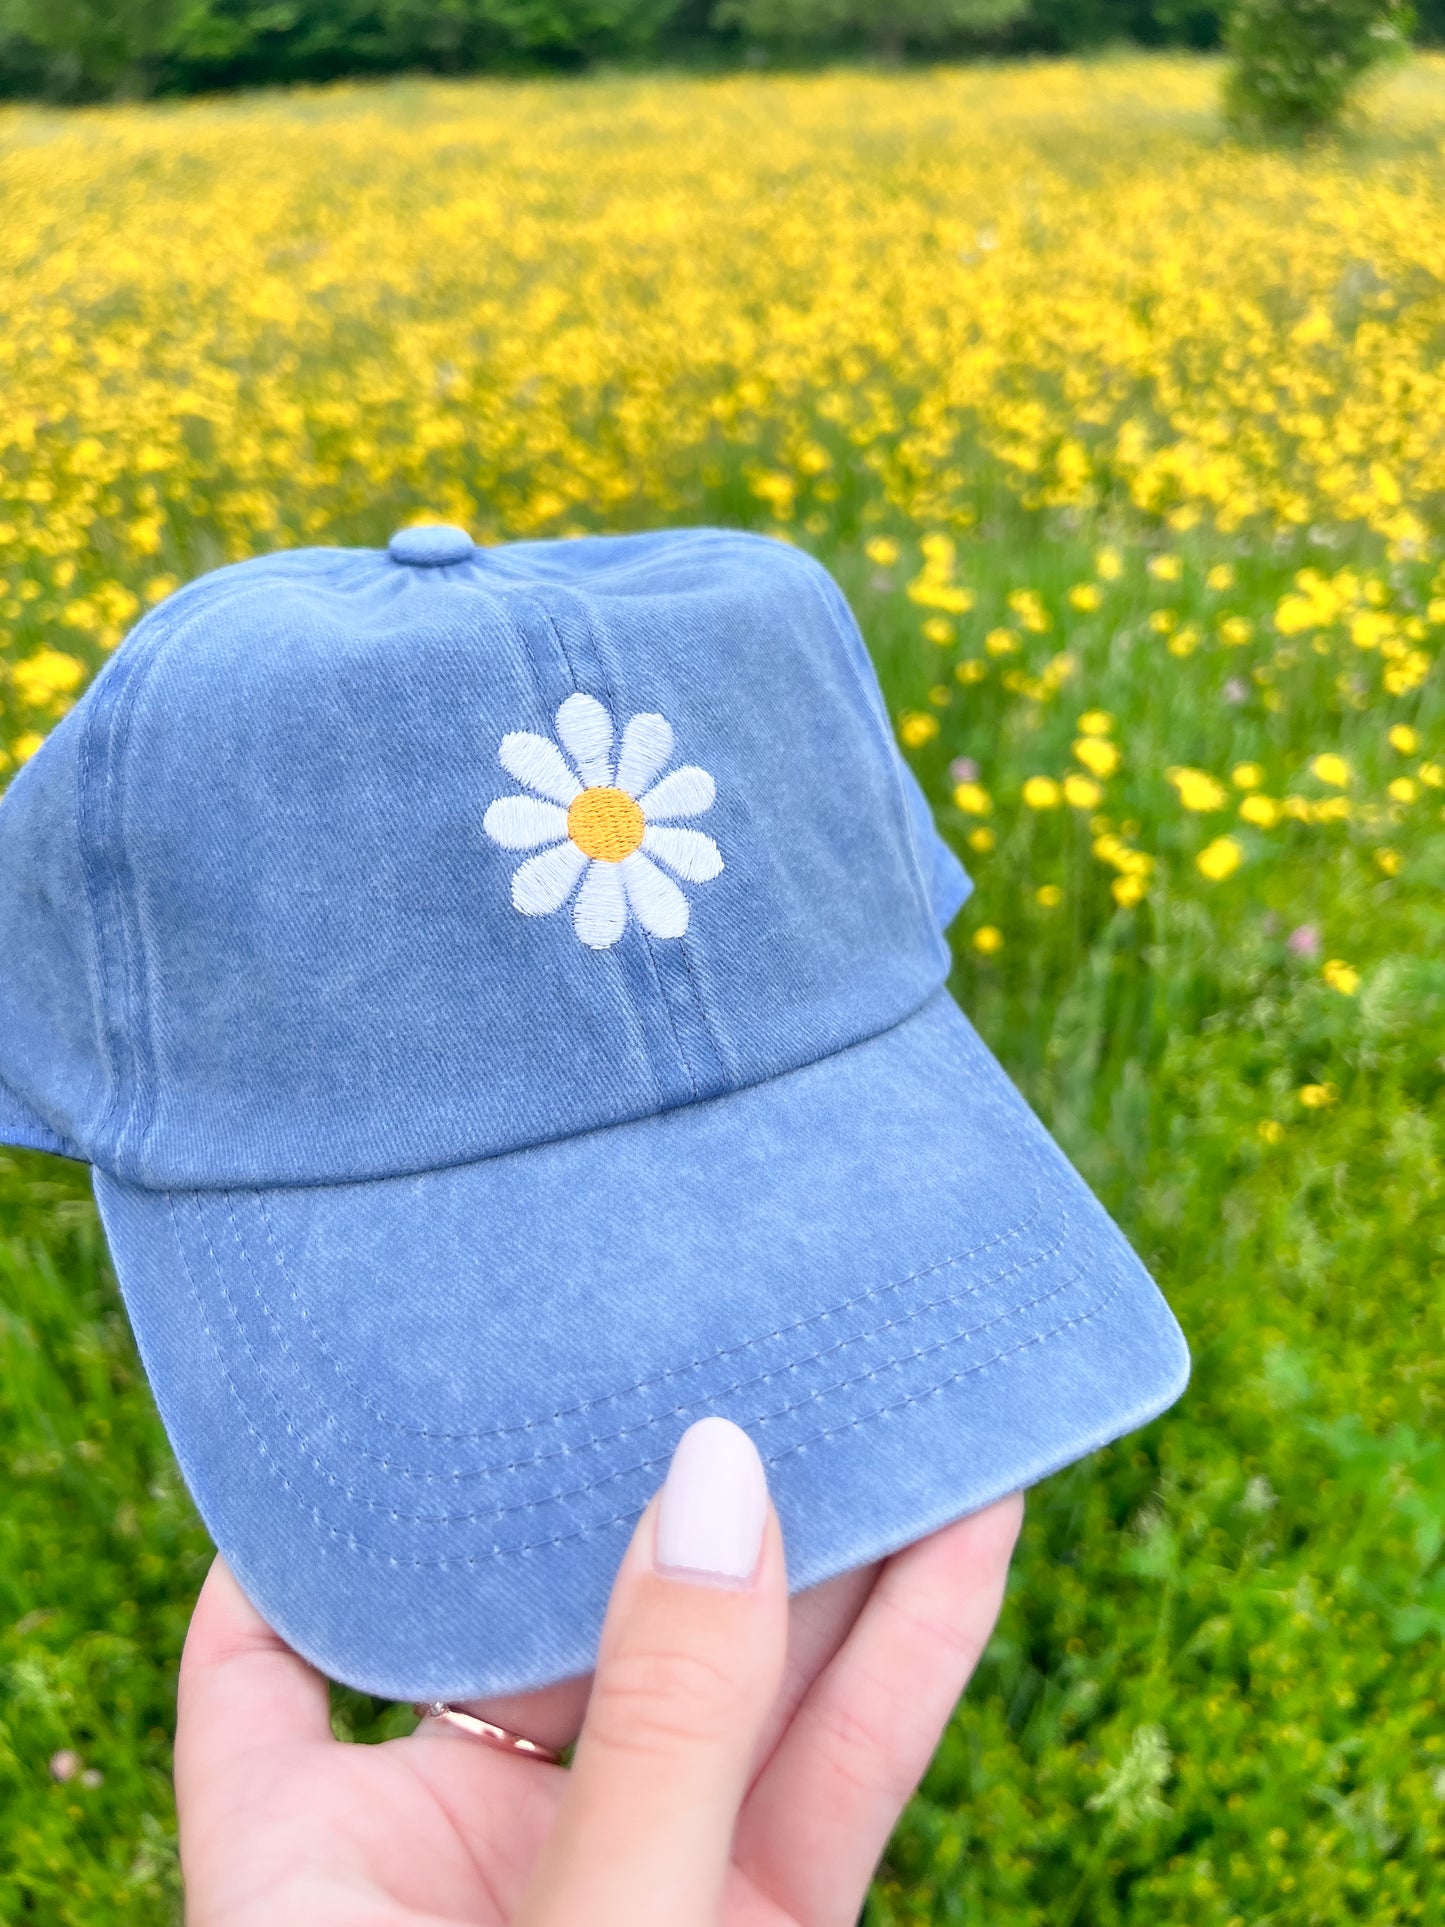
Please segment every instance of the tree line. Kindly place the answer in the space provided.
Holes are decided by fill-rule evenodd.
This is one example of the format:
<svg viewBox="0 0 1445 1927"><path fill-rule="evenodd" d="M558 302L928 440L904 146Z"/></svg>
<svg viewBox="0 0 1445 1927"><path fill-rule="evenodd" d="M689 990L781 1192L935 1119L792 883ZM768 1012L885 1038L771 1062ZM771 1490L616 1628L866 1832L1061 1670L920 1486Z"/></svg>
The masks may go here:
<svg viewBox="0 0 1445 1927"><path fill-rule="evenodd" d="M1114 43L1205 49L1225 44L1235 56L1230 109L1237 121L1326 123L1334 110L1314 104L1317 91L1347 93L1354 79L1415 25L1423 39L1445 42L1445 0L1424 0L1412 11L1397 0L1009 0L0 0L0 95L78 101L176 94L406 72L457 74L652 60L723 66L864 57L889 58L1078 53Z"/></svg>

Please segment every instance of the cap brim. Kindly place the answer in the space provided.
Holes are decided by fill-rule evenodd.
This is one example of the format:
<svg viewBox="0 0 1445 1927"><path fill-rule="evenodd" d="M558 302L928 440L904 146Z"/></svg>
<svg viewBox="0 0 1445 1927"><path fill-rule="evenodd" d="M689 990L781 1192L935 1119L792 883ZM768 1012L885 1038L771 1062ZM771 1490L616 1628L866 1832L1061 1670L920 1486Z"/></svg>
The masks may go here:
<svg viewBox="0 0 1445 1927"><path fill-rule="evenodd" d="M96 1190L145 1364L187 1480L213 1536L259 1609L301 1653L334 1678L390 1698L457 1698L530 1688L589 1668L610 1584L628 1536L688 1423L717 1412L747 1427L767 1462L795 1589L879 1557L1131 1430L1173 1402L1187 1381L1188 1354L1175 1321L1138 1259L947 995L892 1030L793 1074L711 1101L464 1167L347 1186L159 1195L96 1174Z"/></svg>

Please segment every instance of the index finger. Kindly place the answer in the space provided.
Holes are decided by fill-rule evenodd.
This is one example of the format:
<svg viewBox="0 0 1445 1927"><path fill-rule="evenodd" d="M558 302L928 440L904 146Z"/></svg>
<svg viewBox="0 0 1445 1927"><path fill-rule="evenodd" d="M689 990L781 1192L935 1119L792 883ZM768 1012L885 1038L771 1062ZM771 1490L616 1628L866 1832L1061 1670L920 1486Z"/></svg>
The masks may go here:
<svg viewBox="0 0 1445 1927"><path fill-rule="evenodd" d="M287 1645L257 1613L218 1554L201 1589L184 1646L179 1674L176 1761L178 1781L186 1779L218 1753L234 1761L241 1752L331 1739L328 1689L325 1679Z"/></svg>
<svg viewBox="0 0 1445 1927"><path fill-rule="evenodd" d="M922 1540L887 1560L859 1619L835 1658L817 1678L745 1803L735 1844L738 1865L796 1919L807 1921L855 1920L875 1865L994 1629L1023 1512L1022 1496L1015 1494Z"/></svg>

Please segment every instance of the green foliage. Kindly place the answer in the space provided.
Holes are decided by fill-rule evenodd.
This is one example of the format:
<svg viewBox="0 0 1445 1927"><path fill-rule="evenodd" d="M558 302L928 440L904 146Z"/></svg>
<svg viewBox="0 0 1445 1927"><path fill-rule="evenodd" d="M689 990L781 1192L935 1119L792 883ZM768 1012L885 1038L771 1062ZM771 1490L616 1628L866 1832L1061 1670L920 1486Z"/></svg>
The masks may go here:
<svg viewBox="0 0 1445 1927"><path fill-rule="evenodd" d="M750 47L771 42L826 53L963 50L983 39L1023 50L1065 51L1131 40L1150 45L1213 46L1219 38L1219 10L1210 0L721 0L477 0L0 0L0 95L38 94L84 100L407 71L469 72L533 61L567 65L600 58L675 55L706 60L735 59ZM1421 0L1425 14L1445 29L1445 0Z"/></svg>
<svg viewBox="0 0 1445 1927"><path fill-rule="evenodd" d="M149 92L158 63L175 50L207 9L207 0L0 0L0 55L6 43L30 50L42 65L52 90L68 94L80 91L113 94Z"/></svg>
<svg viewBox="0 0 1445 1927"><path fill-rule="evenodd" d="M0 86L16 92L34 84L63 99L188 90L206 85L326 79L348 72L382 72L417 67L449 72L497 66L520 54L578 60L638 52L652 45L679 5L679 0L121 0L0 0Z"/></svg>
<svg viewBox="0 0 1445 1927"><path fill-rule="evenodd" d="M927 45L965 35L980 36L997 32L1023 14L1028 0L723 0L714 17L719 25L736 25L753 40L830 46L858 39L884 54L897 56L908 45Z"/></svg>
<svg viewBox="0 0 1445 1927"><path fill-rule="evenodd" d="M1403 52L1415 20L1407 0L1234 0L1227 17L1226 42L1231 61L1225 84L1225 111L1239 128L1269 135L1304 135L1330 128L1341 120L1364 78L1373 68Z"/></svg>

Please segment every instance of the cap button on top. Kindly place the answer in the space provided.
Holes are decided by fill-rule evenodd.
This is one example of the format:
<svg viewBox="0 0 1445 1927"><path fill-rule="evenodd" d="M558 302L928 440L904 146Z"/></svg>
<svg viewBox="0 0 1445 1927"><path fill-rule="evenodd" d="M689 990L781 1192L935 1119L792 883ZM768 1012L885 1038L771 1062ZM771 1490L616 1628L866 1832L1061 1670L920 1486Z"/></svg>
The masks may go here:
<svg viewBox="0 0 1445 1927"><path fill-rule="evenodd" d="M388 545L388 553L394 562L415 567L434 567L466 561L475 554L475 543L466 531L452 525L427 525L401 529L394 534Z"/></svg>

